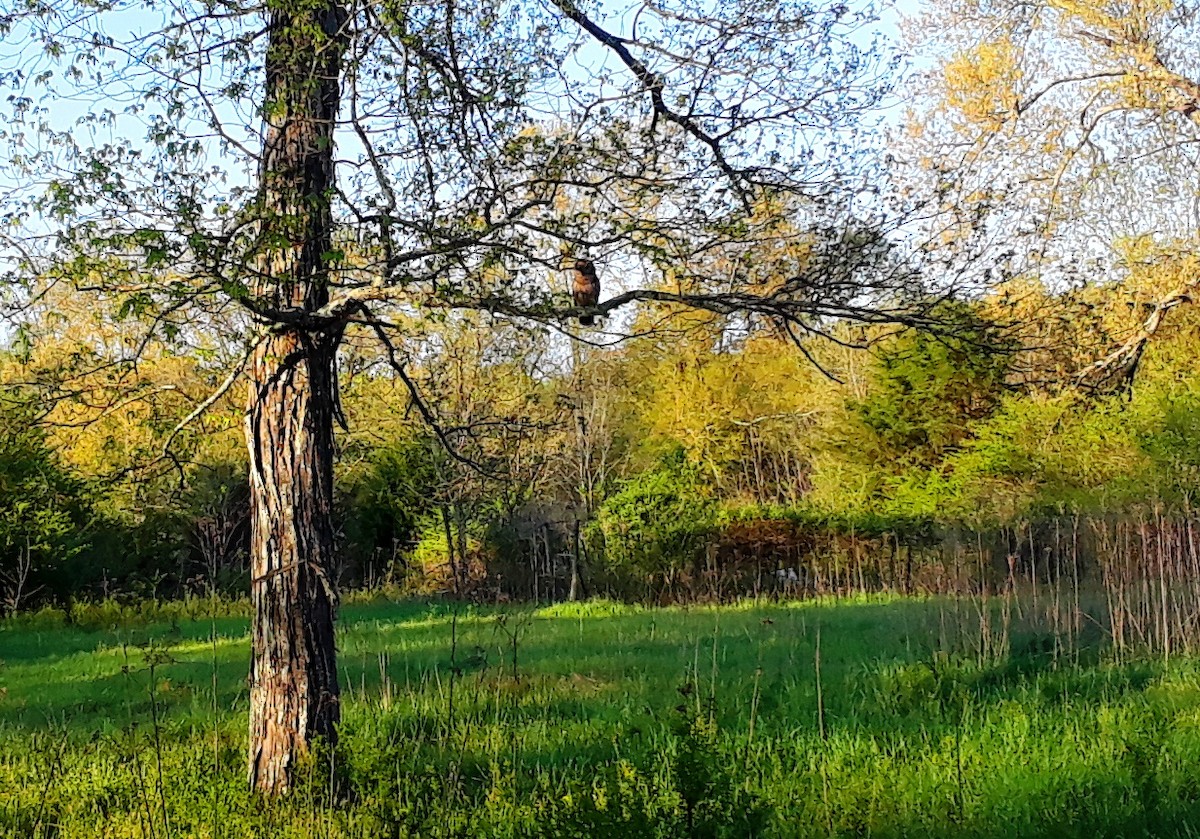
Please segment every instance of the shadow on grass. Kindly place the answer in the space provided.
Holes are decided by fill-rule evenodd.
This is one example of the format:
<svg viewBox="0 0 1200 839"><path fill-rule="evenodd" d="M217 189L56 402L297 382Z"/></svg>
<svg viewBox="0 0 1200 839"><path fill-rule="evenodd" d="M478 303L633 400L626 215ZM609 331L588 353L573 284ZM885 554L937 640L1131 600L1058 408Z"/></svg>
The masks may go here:
<svg viewBox="0 0 1200 839"><path fill-rule="evenodd" d="M679 719L707 716L709 694L719 751L714 758L768 803L775 835L972 836L1179 836L1200 834L1195 766L1200 766L1200 736L1188 725L1200 703L1188 677L1165 685L1162 664L1068 666L1038 645L991 665L940 654L947 606L933 601L866 602L649 610L611 606L556 608L497 621L498 610L467 610L456 622L446 604L354 604L343 611L339 640L346 709L342 747L361 784L387 786L425 775L454 781L456 806L487 809L500 771L527 797L553 809L567 792L578 795L625 760L650 783L670 783L670 762L680 750ZM245 620L225 618L93 633L6 628L0 636L0 746L36 732L62 729L83 741L100 731L147 725L152 707L182 749L189 746L189 727L243 728L248 648Z"/></svg>
<svg viewBox="0 0 1200 839"><path fill-rule="evenodd" d="M448 604L380 603L354 605L343 609L339 636L341 679L347 705L370 700L386 689L397 703L445 702L451 677L469 687L472 675L512 675L531 678L562 679L571 699L595 720L611 722L664 713L679 704L681 687L696 695L716 694L732 724L745 718L754 704L761 730L816 727L818 643L826 724L834 727L845 719L885 731L890 718L924 712L948 693L967 691L977 703L998 702L1027 694L1031 682L1049 695L1140 690L1157 674L1152 665L1103 670L1051 671L1048 661L1018 658L984 669L937 663L938 606L928 600L650 610L607 605L594 611L553 609L498 626L496 610L465 610L455 624ZM76 629L4 631L0 665L0 724L23 729L66 718L80 731L120 723L153 692L167 715L243 712L248 664L248 621L235 617L91 632ZM151 677L148 650L164 658Z"/></svg>

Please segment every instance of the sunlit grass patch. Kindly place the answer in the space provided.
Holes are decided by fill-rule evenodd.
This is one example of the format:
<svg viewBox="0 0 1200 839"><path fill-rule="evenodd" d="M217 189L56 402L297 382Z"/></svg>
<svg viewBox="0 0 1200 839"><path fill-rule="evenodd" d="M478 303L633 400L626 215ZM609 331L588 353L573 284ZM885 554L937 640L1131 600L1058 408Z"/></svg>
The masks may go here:
<svg viewBox="0 0 1200 839"><path fill-rule="evenodd" d="M1003 655L981 654L977 603L872 597L852 600L647 609L603 601L542 607L473 607L378 599L350 602L343 610L339 642L344 705L338 784L316 754L293 795L274 805L260 803L245 790L247 620L228 614L96 628L8 623L0 639L0 836L382 836L1188 836L1200 830L1200 664L1189 658L1114 661L1102 652L1081 657L1015 628Z"/></svg>

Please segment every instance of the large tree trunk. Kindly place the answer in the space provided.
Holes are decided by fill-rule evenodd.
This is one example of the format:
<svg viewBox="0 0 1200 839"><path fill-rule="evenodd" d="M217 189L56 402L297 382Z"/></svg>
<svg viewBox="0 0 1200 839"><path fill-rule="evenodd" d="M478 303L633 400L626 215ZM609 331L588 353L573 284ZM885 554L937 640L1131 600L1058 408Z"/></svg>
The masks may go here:
<svg viewBox="0 0 1200 839"><path fill-rule="evenodd" d="M246 425L250 457L252 532L253 606L249 774L253 787L265 792L281 792L290 785L292 769L316 736L334 747L339 716L337 672L335 663L332 494L334 388L331 341L289 332L263 343L254 359L252 390Z"/></svg>
<svg viewBox="0 0 1200 839"><path fill-rule="evenodd" d="M332 521L333 425L337 403L336 354L341 331L309 329L296 314L315 311L329 301L329 261L332 248L333 139L340 94L339 75L345 46L344 13L334 0L272 4L266 62L265 118L267 123L260 169L258 208L260 236L249 287L250 303L275 325L253 354L245 431L250 458L252 600L255 611L252 640L249 776L253 788L274 795L290 788L295 768L316 737L335 747L339 712L334 625L336 598L333 575L334 530Z"/></svg>

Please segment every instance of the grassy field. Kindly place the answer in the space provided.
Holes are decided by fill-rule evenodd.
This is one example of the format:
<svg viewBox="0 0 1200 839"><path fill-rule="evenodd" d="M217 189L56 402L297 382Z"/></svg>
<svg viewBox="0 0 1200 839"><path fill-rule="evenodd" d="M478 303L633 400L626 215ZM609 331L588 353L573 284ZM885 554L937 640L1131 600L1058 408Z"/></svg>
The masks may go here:
<svg viewBox="0 0 1200 839"><path fill-rule="evenodd" d="M330 784L326 759L314 757L296 791L280 804L262 803L244 790L247 620L239 615L205 619L203 604L140 615L136 610L98 609L77 627L36 616L0 625L0 837L200 837L971 836L1200 836L1200 666L1187 658L1110 664L1097 652L1058 657L1043 635L1013 636L1011 654L990 660L971 653L979 619L971 604L929 600L878 599L704 608L641 609L604 603L454 612L447 604L360 602L343 607L340 644L345 696L340 778Z"/></svg>

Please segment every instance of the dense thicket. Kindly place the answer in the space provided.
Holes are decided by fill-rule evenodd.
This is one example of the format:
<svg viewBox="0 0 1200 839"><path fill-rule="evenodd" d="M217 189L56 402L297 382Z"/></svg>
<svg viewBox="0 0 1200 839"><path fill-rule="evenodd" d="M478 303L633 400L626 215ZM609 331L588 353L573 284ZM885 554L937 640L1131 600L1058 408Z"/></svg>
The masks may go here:
<svg viewBox="0 0 1200 839"><path fill-rule="evenodd" d="M848 562L856 552L893 571L856 580L900 587L921 584L920 564L934 562L949 533L975 532L997 541L996 555L1020 554L1029 524L1069 515L1102 521L1189 510L1200 487L1200 377L1191 361L1200 317L1181 309L1149 348L1134 386L1102 394L1072 387L1071 376L1135 323L1153 290L1128 283L1052 293L1030 283L1006 288L953 312L960 325L950 336L844 328L843 338L874 343L866 353L827 342L797 345L743 321L681 313L638 339L572 354L545 334L479 328L475 318L445 321L429 340L418 376L438 425L431 428L404 385L364 346L349 346L337 490L342 583L353 585L394 584L418 591L548 599L599 591L631 597L735 596ZM175 427L190 405L185 396L212 386L203 357L160 356L137 370L141 399L89 404L87 376L37 424L27 400L3 402L6 443L0 463L0 502L5 536L2 577L7 608L124 592L161 595L244 590L247 529L244 456L237 440L240 407L231 400L179 437ZM5 378L14 384L60 362L52 339L4 362ZM182 455L154 457L169 435Z"/></svg>

